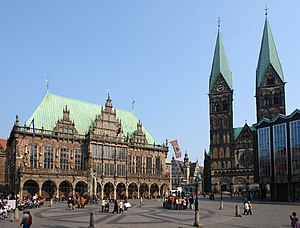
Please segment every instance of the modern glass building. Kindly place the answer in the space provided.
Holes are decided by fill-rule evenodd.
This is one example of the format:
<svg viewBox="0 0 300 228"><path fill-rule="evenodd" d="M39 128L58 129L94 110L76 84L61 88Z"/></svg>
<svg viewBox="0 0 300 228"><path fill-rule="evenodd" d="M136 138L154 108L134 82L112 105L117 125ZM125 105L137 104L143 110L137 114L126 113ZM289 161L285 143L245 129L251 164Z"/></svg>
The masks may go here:
<svg viewBox="0 0 300 228"><path fill-rule="evenodd" d="M259 183L263 193L268 189L270 192L272 200L289 201L300 201L300 110L296 109L293 113L287 116L280 114L272 120L264 118L254 126L257 128L257 172Z"/></svg>

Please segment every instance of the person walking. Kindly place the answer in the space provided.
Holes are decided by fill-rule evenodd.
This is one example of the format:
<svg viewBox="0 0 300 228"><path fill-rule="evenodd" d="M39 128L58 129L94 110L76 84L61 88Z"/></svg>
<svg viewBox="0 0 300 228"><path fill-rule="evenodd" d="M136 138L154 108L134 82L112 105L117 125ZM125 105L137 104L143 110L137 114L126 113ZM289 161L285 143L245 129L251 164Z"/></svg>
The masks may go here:
<svg viewBox="0 0 300 228"><path fill-rule="evenodd" d="M247 214L248 216L249 212L249 206L248 202L245 202L244 205L244 210L243 215Z"/></svg>
<svg viewBox="0 0 300 228"><path fill-rule="evenodd" d="M252 215L252 205L250 201L248 201L248 205L249 207L247 215L249 214Z"/></svg>
<svg viewBox="0 0 300 228"><path fill-rule="evenodd" d="M114 208L112 212L112 213L116 212L118 215L118 204L116 198L114 201Z"/></svg>
<svg viewBox="0 0 300 228"><path fill-rule="evenodd" d="M291 227L295 228L296 223L298 222L298 218L295 216L297 215L296 212L292 212L292 215L290 215L291 225Z"/></svg>
<svg viewBox="0 0 300 228"><path fill-rule="evenodd" d="M29 213L28 215L27 211L23 211L22 222L21 220L20 226L24 225L23 226L23 228L30 228L29 217Z"/></svg>
<svg viewBox="0 0 300 228"><path fill-rule="evenodd" d="M119 212L122 213L123 213L124 209L124 205L122 201L121 199L118 206L119 206Z"/></svg>
<svg viewBox="0 0 300 228"><path fill-rule="evenodd" d="M102 208L102 214L105 210L105 207L106 201L103 199L101 204Z"/></svg>
<svg viewBox="0 0 300 228"><path fill-rule="evenodd" d="M28 216L29 228L32 224L33 220L32 219L32 214L31 216L30 211L27 211L27 213L29 217Z"/></svg>

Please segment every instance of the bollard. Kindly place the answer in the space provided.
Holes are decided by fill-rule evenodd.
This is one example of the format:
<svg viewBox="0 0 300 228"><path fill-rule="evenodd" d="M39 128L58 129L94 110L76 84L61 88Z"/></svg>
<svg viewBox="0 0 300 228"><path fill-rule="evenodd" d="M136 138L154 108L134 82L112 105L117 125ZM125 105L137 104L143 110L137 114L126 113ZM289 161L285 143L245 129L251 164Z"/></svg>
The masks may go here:
<svg viewBox="0 0 300 228"><path fill-rule="evenodd" d="M50 206L49 204L50 207L53 206L53 199L50 199Z"/></svg>
<svg viewBox="0 0 300 228"><path fill-rule="evenodd" d="M17 207L16 207L14 211L14 217L13 221L17 222L18 220L19 222L19 211Z"/></svg>
<svg viewBox="0 0 300 228"><path fill-rule="evenodd" d="M202 224L200 224L200 206L199 209L195 209L195 220L194 227L198 227L202 228Z"/></svg>
<svg viewBox="0 0 300 228"><path fill-rule="evenodd" d="M94 221L94 213L90 213L90 224L88 228L95 228Z"/></svg>
<svg viewBox="0 0 300 228"><path fill-rule="evenodd" d="M220 208L218 209L223 210L223 206L224 206L223 204L223 200L221 200L220 203Z"/></svg>
<svg viewBox="0 0 300 228"><path fill-rule="evenodd" d="M236 205L236 217L241 217L240 210L239 209L239 205Z"/></svg>

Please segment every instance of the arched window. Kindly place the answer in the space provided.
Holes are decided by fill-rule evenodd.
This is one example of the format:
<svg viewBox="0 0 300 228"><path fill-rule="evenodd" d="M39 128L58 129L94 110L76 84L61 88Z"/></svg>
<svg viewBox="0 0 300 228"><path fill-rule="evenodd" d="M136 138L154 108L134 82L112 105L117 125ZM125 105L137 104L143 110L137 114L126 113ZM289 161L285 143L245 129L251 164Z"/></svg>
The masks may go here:
<svg viewBox="0 0 300 228"><path fill-rule="evenodd" d="M214 105L214 112L219 112L220 111L220 107L218 102L215 102Z"/></svg>
<svg viewBox="0 0 300 228"><path fill-rule="evenodd" d="M228 100L227 102L226 100L222 102L222 107L223 105L222 109L223 107L223 111L228 111L229 107L228 106Z"/></svg>
<svg viewBox="0 0 300 228"><path fill-rule="evenodd" d="M224 150L222 146L219 150L219 156L220 158L224 158Z"/></svg>
<svg viewBox="0 0 300 228"><path fill-rule="evenodd" d="M214 148L213 153L213 158L218 158L218 149L216 148Z"/></svg>
<svg viewBox="0 0 300 228"><path fill-rule="evenodd" d="M281 103L280 96L279 94L275 94L273 98L273 104L276 105L277 105Z"/></svg>

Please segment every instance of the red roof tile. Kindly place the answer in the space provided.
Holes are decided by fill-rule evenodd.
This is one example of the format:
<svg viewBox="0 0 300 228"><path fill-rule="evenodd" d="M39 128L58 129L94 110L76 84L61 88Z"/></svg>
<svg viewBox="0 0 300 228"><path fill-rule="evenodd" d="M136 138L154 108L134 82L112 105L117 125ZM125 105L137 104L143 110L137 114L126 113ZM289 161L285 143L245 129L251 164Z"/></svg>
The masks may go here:
<svg viewBox="0 0 300 228"><path fill-rule="evenodd" d="M2 149L6 150L7 144L7 140L3 139L0 138L0 145L4 148Z"/></svg>

